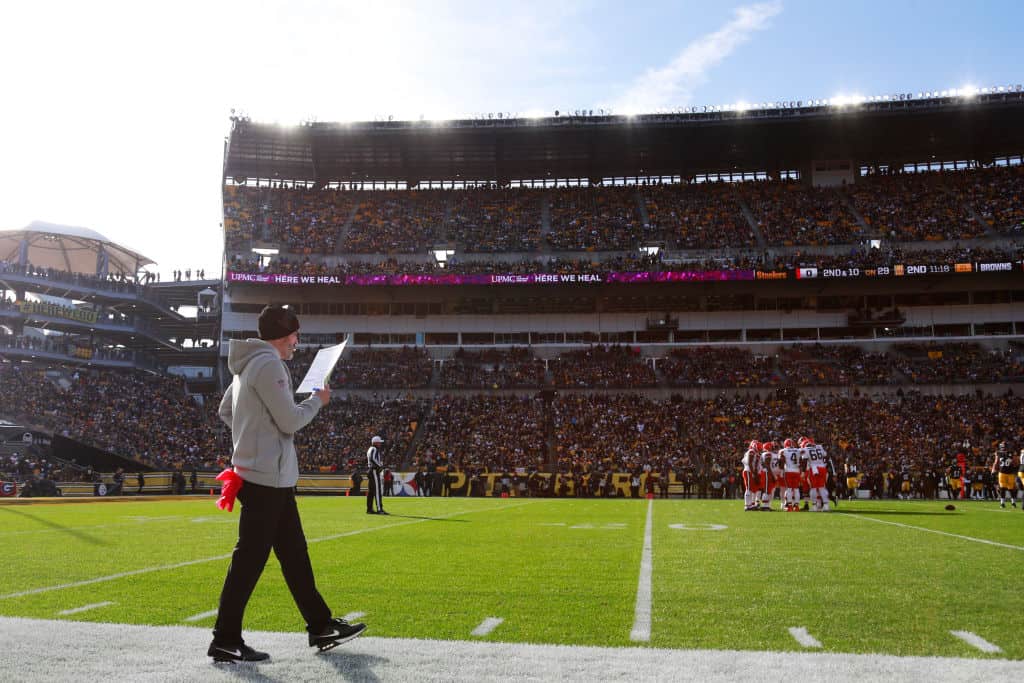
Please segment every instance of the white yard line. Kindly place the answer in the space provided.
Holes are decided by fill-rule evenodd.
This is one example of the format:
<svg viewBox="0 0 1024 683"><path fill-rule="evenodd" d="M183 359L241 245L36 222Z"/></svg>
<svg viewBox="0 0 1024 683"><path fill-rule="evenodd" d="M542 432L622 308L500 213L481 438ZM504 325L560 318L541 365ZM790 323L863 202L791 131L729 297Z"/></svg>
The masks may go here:
<svg viewBox="0 0 1024 683"><path fill-rule="evenodd" d="M635 607L634 622L630 635L631 641L644 642L650 641L651 634L652 571L653 567L652 554L652 535L653 499L648 500L648 506L644 534L642 554Z"/></svg>
<svg viewBox="0 0 1024 683"><path fill-rule="evenodd" d="M1003 651L1000 647L969 631L950 631L951 634L985 653L1002 653Z"/></svg>
<svg viewBox="0 0 1024 683"><path fill-rule="evenodd" d="M518 680L570 682L617 681L677 681L683 679L714 683L764 679L766 671L784 671L787 679L861 683L865 681L959 683L966 681L1019 681L1024 675L1024 661L987 657L900 657L885 655L779 651L696 650L625 647L600 647L505 643L474 639L447 641L364 636L322 655L312 655L301 628L289 633L245 631L247 643L272 655L264 664L231 667L213 665L205 654L210 641L208 629L191 626L144 626L59 620L45 621L0 617L0 670L22 683L51 683L55 680L87 680L192 681L238 683L242 680L283 681L374 680L419 683L430 680L482 682Z"/></svg>
<svg viewBox="0 0 1024 683"><path fill-rule="evenodd" d="M4 531L0 531L0 538L5 538L9 536L16 536L32 534L50 534L74 532L85 532L96 530L123 527L132 527L153 522L159 522L183 519L183 517L177 516L167 516L165 517L132 520L131 522L114 522L106 524L38 529L28 529Z"/></svg>
<svg viewBox="0 0 1024 683"><path fill-rule="evenodd" d="M360 618L364 617L366 613L357 611L353 611L343 616L343 620L350 622Z"/></svg>
<svg viewBox="0 0 1024 683"><path fill-rule="evenodd" d="M806 648L819 648L823 647L822 643L815 638L803 627L790 627L788 630L794 639L802 646Z"/></svg>
<svg viewBox="0 0 1024 683"><path fill-rule="evenodd" d="M230 559L231 553L177 563L143 568L79 581L42 587L0 595L0 600L14 598L101 583L153 572L171 570L200 564ZM505 510L531 504L530 502L525 502L497 507L462 511L432 518L422 518L378 526L359 529L343 533L307 540L308 544L323 542L370 532L374 532L403 526L482 512Z"/></svg>
<svg viewBox="0 0 1024 683"><path fill-rule="evenodd" d="M111 605L116 604L111 601L103 601L105 602L95 603L61 611L57 614L64 616L76 614L87 611Z"/></svg>
<svg viewBox="0 0 1024 683"><path fill-rule="evenodd" d="M187 622L195 622L200 621L213 616L217 616L218 610L215 609L210 611L197 614L187 617L182 621Z"/></svg>
<svg viewBox="0 0 1024 683"><path fill-rule="evenodd" d="M472 636L480 637L488 635L504 621L504 618L492 617L487 617L471 633Z"/></svg>
<svg viewBox="0 0 1024 683"><path fill-rule="evenodd" d="M978 538L916 526L878 519L865 515L853 513L844 513L844 516L857 518L898 527L932 533L940 535L983 544L1015 550L1024 551L1024 547Z"/></svg>
<svg viewBox="0 0 1024 683"><path fill-rule="evenodd" d="M8 599L95 584L147 573L180 568L230 558L230 553L213 557L204 558L173 564L145 568L74 582L37 588L1 595L0 599Z"/></svg>

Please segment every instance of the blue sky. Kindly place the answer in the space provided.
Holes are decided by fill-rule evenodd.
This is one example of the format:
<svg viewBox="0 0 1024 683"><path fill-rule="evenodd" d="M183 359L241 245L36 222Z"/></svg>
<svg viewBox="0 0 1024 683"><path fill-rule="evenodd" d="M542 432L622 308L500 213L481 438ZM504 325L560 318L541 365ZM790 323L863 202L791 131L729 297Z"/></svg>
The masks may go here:
<svg viewBox="0 0 1024 683"><path fill-rule="evenodd" d="M500 111L542 115L575 108L651 111L659 108L889 93L1017 83L1024 79L1024 48L1017 34L1024 18L1024 2L953 3L901 0L846 3L791 0L746 3L523 1L515 3L357 2L314 1L225 3L185 0L179 3L61 2L20 3L7 8L0 30L0 59L5 65L3 83L0 229L18 228L35 219L90 227L157 260L163 273L186 267L220 270L219 181L223 140L233 106L259 119L295 122L305 119L441 118Z"/></svg>

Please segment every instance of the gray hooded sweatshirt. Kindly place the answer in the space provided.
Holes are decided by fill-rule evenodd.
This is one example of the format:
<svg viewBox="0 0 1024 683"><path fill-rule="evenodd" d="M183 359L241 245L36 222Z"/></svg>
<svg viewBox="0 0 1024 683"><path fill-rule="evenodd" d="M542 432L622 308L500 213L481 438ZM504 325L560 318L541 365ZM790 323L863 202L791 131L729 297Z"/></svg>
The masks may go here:
<svg viewBox="0 0 1024 683"><path fill-rule="evenodd" d="M276 488L289 488L296 485L299 473L293 436L314 418L323 404L315 394L296 405L291 377L277 350L268 342L257 339L229 341L228 366L234 377L220 404L219 416L232 430L233 450L232 463L237 474L245 481Z"/></svg>

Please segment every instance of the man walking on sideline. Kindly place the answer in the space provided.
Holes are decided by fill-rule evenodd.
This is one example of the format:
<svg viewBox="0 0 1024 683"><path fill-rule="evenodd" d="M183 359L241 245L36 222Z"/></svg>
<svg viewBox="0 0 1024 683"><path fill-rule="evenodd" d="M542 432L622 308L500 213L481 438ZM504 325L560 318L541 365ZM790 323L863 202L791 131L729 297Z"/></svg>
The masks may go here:
<svg viewBox="0 0 1024 683"><path fill-rule="evenodd" d="M283 361L291 360L298 345L299 321L292 311L278 306L267 306L258 319L259 339L230 340L227 364L234 378L220 405L219 416L232 430L234 474L242 480L237 496L242 505L239 522L239 535L221 593L217 618L208 655L218 661L263 661L270 656L245 645L241 633L244 610L272 549L279 561L286 583L306 623L309 645L325 650L357 637L366 629L365 624L352 624L334 617L317 589L293 490L299 474L293 434L309 423L330 399L329 387L318 390L300 404L295 403L291 376Z"/></svg>
<svg viewBox="0 0 1024 683"><path fill-rule="evenodd" d="M367 466L369 473L368 481L367 514L388 514L382 507L382 497L384 484L383 477L384 466L382 456L378 447L384 443L381 436L374 436L371 440L371 446L367 452Z"/></svg>

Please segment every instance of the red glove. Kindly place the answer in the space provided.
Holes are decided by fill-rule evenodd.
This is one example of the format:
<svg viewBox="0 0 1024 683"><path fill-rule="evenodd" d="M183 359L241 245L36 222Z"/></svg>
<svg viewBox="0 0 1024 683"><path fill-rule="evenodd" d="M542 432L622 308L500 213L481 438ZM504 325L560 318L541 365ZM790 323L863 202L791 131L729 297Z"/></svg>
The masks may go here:
<svg viewBox="0 0 1024 683"><path fill-rule="evenodd" d="M219 509L232 512L236 497L244 482L242 478L235 473L233 469L226 469L216 477L216 480L223 481L221 497L217 500L216 504Z"/></svg>

